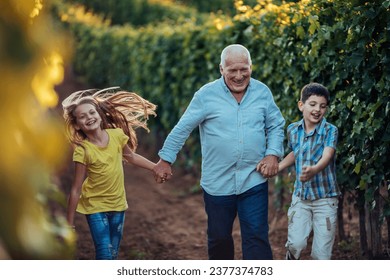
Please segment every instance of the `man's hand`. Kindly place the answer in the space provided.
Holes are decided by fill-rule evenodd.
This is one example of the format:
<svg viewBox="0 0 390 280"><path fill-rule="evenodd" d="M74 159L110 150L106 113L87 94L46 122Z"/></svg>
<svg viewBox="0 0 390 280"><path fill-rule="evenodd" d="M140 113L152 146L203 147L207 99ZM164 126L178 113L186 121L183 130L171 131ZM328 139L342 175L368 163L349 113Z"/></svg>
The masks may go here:
<svg viewBox="0 0 390 280"><path fill-rule="evenodd" d="M269 155L265 157L258 163L258 164L256 168L257 171L261 173L263 177L267 178L271 178L277 174L278 172L279 165L278 162L278 157L273 155Z"/></svg>
<svg viewBox="0 0 390 280"><path fill-rule="evenodd" d="M155 179L157 183L163 183L166 181L171 180L169 179L173 176L172 171L171 164L161 159L160 159L153 169L154 175L155 175Z"/></svg>

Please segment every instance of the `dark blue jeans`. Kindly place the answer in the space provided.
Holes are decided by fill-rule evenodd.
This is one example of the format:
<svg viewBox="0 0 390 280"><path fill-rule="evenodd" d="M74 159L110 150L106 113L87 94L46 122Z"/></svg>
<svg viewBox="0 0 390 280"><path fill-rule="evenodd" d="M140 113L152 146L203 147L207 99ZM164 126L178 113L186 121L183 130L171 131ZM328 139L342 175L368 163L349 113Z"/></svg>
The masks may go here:
<svg viewBox="0 0 390 280"><path fill-rule="evenodd" d="M123 233L123 228L125 216L125 211L117 212L113 211L111 212L105 212L90 214L86 215L87 220L95 247L96 259L99 260L112 260L117 259L118 255L119 248Z"/></svg>
<svg viewBox="0 0 390 280"><path fill-rule="evenodd" d="M225 260L234 259L234 244L232 236L233 223L238 213L240 225L242 244L243 260L268 260L272 259L272 252L268 237L268 181L252 188L245 192L239 195L217 196L212 196L204 191L204 196L205 208L208 219L208 227L207 231L208 237L208 254L210 260Z"/></svg>

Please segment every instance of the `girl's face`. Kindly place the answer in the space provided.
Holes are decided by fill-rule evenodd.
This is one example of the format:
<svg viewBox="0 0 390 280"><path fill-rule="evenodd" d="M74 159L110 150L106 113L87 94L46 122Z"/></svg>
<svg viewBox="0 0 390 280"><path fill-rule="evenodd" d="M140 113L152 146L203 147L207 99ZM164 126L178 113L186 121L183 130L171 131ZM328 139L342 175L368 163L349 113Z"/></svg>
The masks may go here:
<svg viewBox="0 0 390 280"><path fill-rule="evenodd" d="M76 128L77 130L81 130L85 133L99 129L101 129L101 126L102 120L94 105L86 103L78 105L74 112L74 115L76 119Z"/></svg>
<svg viewBox="0 0 390 280"><path fill-rule="evenodd" d="M303 113L304 123L305 121L305 126L307 129L311 129L315 127L317 124L321 122L327 110L327 102L325 97L321 96L311 95L305 102L299 101L298 106L299 106L299 110Z"/></svg>

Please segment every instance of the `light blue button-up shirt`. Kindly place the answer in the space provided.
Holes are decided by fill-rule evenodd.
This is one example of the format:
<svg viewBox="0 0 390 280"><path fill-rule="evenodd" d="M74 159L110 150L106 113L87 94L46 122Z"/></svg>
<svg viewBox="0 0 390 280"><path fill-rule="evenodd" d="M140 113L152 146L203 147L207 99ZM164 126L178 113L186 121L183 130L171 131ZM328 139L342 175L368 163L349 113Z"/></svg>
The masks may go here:
<svg viewBox="0 0 390 280"><path fill-rule="evenodd" d="M166 139L163 146L159 153L161 159L173 163L176 159L177 154L181 149L193 129L199 126L202 157L202 173L200 183L202 188L211 195L225 195L240 194L257 185L267 181L256 169L256 165L267 155L275 155L279 157L283 156L283 145L285 121L279 109L274 102L272 94L268 87L262 83L252 78L246 91L240 103L237 102L221 77L221 78L205 85L197 91L183 115Z"/></svg>

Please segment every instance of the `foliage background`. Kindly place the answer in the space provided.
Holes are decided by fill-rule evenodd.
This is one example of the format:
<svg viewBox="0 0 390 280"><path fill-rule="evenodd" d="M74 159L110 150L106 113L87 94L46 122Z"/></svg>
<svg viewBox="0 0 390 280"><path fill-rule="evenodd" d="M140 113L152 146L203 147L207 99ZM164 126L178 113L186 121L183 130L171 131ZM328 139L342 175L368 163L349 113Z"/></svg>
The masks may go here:
<svg viewBox="0 0 390 280"><path fill-rule="evenodd" d="M40 1L19 1L3 0L0 5L0 74L1 98L0 109L1 121L0 128L3 134L0 140L1 151L0 160L0 258L25 259L70 259L74 248L75 236L66 223L65 218L50 210L50 205L64 201L63 194L54 183L53 174L63 161L63 155L57 148L66 144L63 137L62 126L51 109L57 104L58 97L54 89L54 85L61 82L63 77L63 63L71 53L61 48L65 41L65 36L58 29L54 28L50 14Z"/></svg>
<svg viewBox="0 0 390 280"><path fill-rule="evenodd" d="M246 1L207 1L131 0L114 1L54 0L45 5L40 1L30 3L5 0L1 13L0 34L6 43L0 45L3 94L6 98L1 111L5 118L3 131L8 131L5 146L18 145L21 154L3 153L1 173L3 206L7 209L16 201L22 204L23 198L13 193L14 185L26 189L26 197L35 197L34 205L16 211L12 219L26 221L26 214L38 213L36 219L49 224L44 232L58 241L58 235L71 245L72 236L61 218L45 217L42 211L47 205L51 193L58 193L49 178L62 156L55 151L61 137L60 125L52 121L50 109L57 101L50 89L61 80L62 61L69 56L68 50L73 50L72 67L79 77L92 86L103 87L118 85L125 89L137 92L158 105L158 116L151 124L157 150L184 111L195 91L204 84L219 77L218 65L220 52L227 44L241 43L251 51L253 63L253 77L263 81L272 89L275 98L288 124L301 118L296 105L301 87L311 81L324 83L333 95L327 119L340 128L337 156L338 180L344 192L352 193L354 205L359 209L362 253L373 259L382 255L380 228L389 218L389 132L390 91L389 49L390 23L389 12L390 0L317 0L283 1L260 0ZM195 174L199 173L200 154L198 134L196 130L188 140L178 159L177 165ZM1 229L1 239L23 255L53 257L26 245L22 237L14 245L11 236L18 236L26 228L20 224ZM21 108L26 116L34 116L40 125L33 124L24 118L14 118L13 113ZM282 192L286 175L275 180ZM61 39L60 28L68 31L66 41ZM0 216L2 223L10 223L10 215ZM53 23L43 7L47 8L57 21ZM15 92L21 96L9 98ZM28 11L39 11L35 15Z"/></svg>
<svg viewBox="0 0 390 280"><path fill-rule="evenodd" d="M206 9L203 1L193 1L192 9L183 9L183 4L190 4L185 1L160 1L142 1L118 1L125 5L141 5L139 10L150 11L158 7L167 10L158 22L143 15L143 21L129 15L123 15L124 8L111 10L109 0L103 8L93 1L72 1L73 5L63 2L56 6L56 13L75 37L75 49L74 70L92 85L99 87L115 85L138 92L158 105L158 117L153 125L158 147L184 111L194 92L204 84L217 78L220 51L229 43L241 43L250 50L254 66L253 76L263 81L272 89L276 101L286 119L288 124L301 118L296 105L301 87L312 80L326 85L333 95L327 119L340 128L338 151L338 180L344 191L353 193L362 218L374 214L367 222L362 221L362 228L368 228L370 237L375 235L371 228L382 225L390 213L388 196L389 186L389 115L390 105L389 40L390 24L389 11L390 1L332 0L306 0L286 2L282 1L259 0L255 1L234 1L221 10L221 1L215 1ZM199 172L200 151L197 132L194 132L184 147L177 164L192 172ZM370 239L364 249L375 255L381 252L372 252L372 243ZM150 18L157 18L151 11Z"/></svg>

